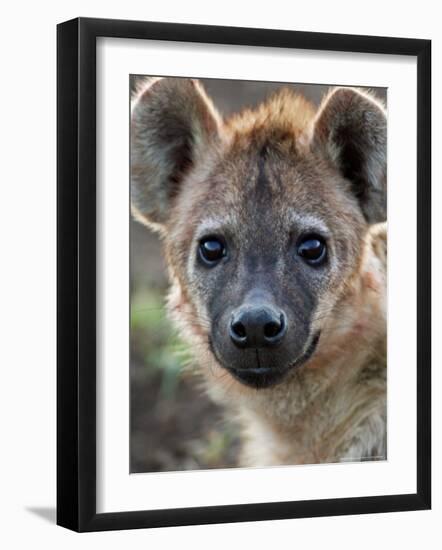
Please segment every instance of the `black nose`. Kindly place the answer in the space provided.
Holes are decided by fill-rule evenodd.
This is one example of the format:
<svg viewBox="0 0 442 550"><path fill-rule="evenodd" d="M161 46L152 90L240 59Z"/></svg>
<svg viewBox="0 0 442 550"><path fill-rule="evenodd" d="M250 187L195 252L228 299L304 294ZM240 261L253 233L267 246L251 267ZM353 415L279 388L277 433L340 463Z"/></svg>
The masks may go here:
<svg viewBox="0 0 442 550"><path fill-rule="evenodd" d="M287 330L287 326L285 314L281 311L267 306L250 306L240 308L233 313L230 325L230 336L234 344L239 347L246 348L258 348L275 346L281 342Z"/></svg>

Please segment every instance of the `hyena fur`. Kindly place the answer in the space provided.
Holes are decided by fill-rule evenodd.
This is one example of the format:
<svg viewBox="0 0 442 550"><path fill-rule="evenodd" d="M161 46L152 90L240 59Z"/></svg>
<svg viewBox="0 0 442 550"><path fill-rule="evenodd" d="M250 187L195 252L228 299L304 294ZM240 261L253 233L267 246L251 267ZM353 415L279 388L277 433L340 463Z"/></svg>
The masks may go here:
<svg viewBox="0 0 442 550"><path fill-rule="evenodd" d="M285 87L254 109L247 109L226 119L221 116L196 79L145 79L132 101L131 138L131 199L133 216L161 234L171 282L168 311L192 349L210 395L236 417L243 431L241 465L258 466L386 459L386 113L383 104L370 94L355 88L332 88L318 107Z"/></svg>

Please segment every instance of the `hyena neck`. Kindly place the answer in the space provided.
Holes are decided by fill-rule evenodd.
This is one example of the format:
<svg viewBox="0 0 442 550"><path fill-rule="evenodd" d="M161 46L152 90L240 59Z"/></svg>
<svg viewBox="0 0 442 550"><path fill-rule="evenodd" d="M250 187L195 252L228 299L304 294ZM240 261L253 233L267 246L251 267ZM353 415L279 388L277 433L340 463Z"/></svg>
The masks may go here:
<svg viewBox="0 0 442 550"><path fill-rule="evenodd" d="M242 454L242 465L257 465L300 464L359 460L385 457L385 406L386 384L385 341L374 342L370 354L354 351L353 358L344 353L342 358L312 370L299 370L287 382L267 392L257 392L253 399L242 401L238 408L238 418L244 434L245 443Z"/></svg>
<svg viewBox="0 0 442 550"><path fill-rule="evenodd" d="M263 390L248 390L215 370L205 371L210 394L235 411L243 432L245 442L242 455L242 465L259 465L296 464L385 458L386 452L386 317L385 312L386 262L386 229L384 225L373 229L367 238L366 248L359 272L347 286L347 291L334 310L327 325L322 332L318 350L308 363L294 371L279 385Z"/></svg>

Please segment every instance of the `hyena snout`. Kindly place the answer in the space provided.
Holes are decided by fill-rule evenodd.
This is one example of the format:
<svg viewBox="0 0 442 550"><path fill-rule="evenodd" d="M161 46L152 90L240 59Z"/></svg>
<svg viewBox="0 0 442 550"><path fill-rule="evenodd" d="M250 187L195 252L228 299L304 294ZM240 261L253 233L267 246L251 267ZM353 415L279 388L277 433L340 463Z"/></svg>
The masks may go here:
<svg viewBox="0 0 442 550"><path fill-rule="evenodd" d="M244 305L234 311L230 321L229 334L232 341L238 348L253 348L257 349L269 347L275 347L281 343L287 331L287 318L285 313L281 310L265 304Z"/></svg>

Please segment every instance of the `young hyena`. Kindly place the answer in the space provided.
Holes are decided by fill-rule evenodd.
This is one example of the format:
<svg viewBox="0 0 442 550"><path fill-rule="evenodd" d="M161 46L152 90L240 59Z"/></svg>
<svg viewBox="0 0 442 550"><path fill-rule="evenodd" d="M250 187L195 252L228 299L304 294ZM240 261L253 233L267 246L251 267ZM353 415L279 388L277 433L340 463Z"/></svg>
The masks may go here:
<svg viewBox="0 0 442 550"><path fill-rule="evenodd" d="M246 110L225 120L221 117L197 80L167 78L146 80L134 98L132 108L131 155L132 206L134 217L160 232L163 238L171 283L169 310L186 340L191 344L211 396L236 414L243 431L242 465L259 466L378 459L386 458L386 115L383 105L366 92L349 88L333 88L318 108L286 88L279 91L254 110Z"/></svg>

